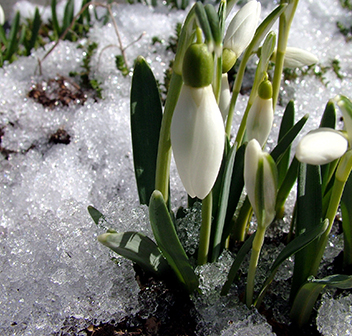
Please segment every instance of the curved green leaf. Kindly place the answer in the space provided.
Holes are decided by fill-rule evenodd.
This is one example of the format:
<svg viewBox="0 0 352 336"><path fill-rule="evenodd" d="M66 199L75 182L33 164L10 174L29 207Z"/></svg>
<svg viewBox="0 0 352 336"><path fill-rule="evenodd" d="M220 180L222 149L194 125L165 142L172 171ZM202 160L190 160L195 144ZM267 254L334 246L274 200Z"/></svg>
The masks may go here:
<svg viewBox="0 0 352 336"><path fill-rule="evenodd" d="M162 195L157 189L152 194L149 206L149 210L150 220L154 236L160 249L179 280L190 294L198 287L198 280L191 265L190 264L187 256L179 240L173 223Z"/></svg>
<svg viewBox="0 0 352 336"><path fill-rule="evenodd" d="M259 294L255 304L258 308L259 307L264 296L269 286L273 280L276 273L280 265L288 258L305 247L312 241L317 238L322 234L323 234L328 226L328 220L326 220L316 227L311 230L305 232L297 237L293 240L282 250L269 270L269 274Z"/></svg>
<svg viewBox="0 0 352 336"><path fill-rule="evenodd" d="M152 193L155 188L155 180L156 164L159 138L162 116L162 110L158 88L153 74L149 66L143 57L138 57L135 66L132 80L131 97L131 126L134 166L135 173L140 202L142 204L148 204Z"/></svg>
<svg viewBox="0 0 352 336"><path fill-rule="evenodd" d="M168 264L155 243L149 237L137 232L109 233L109 232L98 236L98 241L120 255L134 262L146 271L160 276L167 273L170 269Z"/></svg>

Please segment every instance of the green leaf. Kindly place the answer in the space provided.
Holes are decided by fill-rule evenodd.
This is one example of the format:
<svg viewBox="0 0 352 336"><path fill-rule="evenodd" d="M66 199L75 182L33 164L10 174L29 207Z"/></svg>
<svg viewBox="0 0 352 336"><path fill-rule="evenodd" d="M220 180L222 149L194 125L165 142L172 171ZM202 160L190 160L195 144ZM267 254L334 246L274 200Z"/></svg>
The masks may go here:
<svg viewBox="0 0 352 336"><path fill-rule="evenodd" d="M342 224L344 236L344 249L343 253L344 259L344 268L352 268L352 205L352 175L350 174L345 186L340 205L341 205L342 219Z"/></svg>
<svg viewBox="0 0 352 336"><path fill-rule="evenodd" d="M198 287L198 280L177 235L175 228L162 195L158 190L155 190L151 197L149 208L150 221L155 239L160 249L181 283L190 294Z"/></svg>
<svg viewBox="0 0 352 336"><path fill-rule="evenodd" d="M74 0L68 0L66 5L65 7L63 20L62 29L61 33L62 33L69 27L73 20L74 16Z"/></svg>
<svg viewBox="0 0 352 336"><path fill-rule="evenodd" d="M291 144L295 138L301 130L306 122L308 118L308 114L306 114L285 134L281 140L271 152L271 155L277 164L279 163L282 157L282 156Z"/></svg>
<svg viewBox="0 0 352 336"><path fill-rule="evenodd" d="M256 233L254 233L244 242L237 255L231 267L226 281L221 291L221 295L227 295L238 271L244 259L249 251L251 250L253 241Z"/></svg>
<svg viewBox="0 0 352 336"><path fill-rule="evenodd" d="M4 59L10 61L11 58L13 54L17 51L18 47L18 36L20 25L20 14L21 13L17 12L11 26L11 30L10 31L8 40L9 42L5 55Z"/></svg>
<svg viewBox="0 0 352 336"><path fill-rule="evenodd" d="M166 275L170 270L169 266L156 245L149 237L137 232L109 233L109 232L98 236L98 241L120 255L134 262L146 271L160 276Z"/></svg>
<svg viewBox="0 0 352 336"><path fill-rule="evenodd" d="M211 29L212 35L216 45L221 47L223 35L222 34L219 24L219 17L213 5L209 4L206 4L204 8L206 13L209 24Z"/></svg>
<svg viewBox="0 0 352 336"><path fill-rule="evenodd" d="M318 297L323 289L324 289L325 285L321 284L306 283L299 291L296 296L290 312L290 318L300 327L308 323L313 307Z"/></svg>
<svg viewBox="0 0 352 336"><path fill-rule="evenodd" d="M35 12L33 23L32 31L31 34L31 38L29 41L28 45L26 46L26 50L27 56L30 55L31 50L34 48L36 42L38 37L38 33L42 22L38 7L36 7Z"/></svg>
<svg viewBox="0 0 352 336"><path fill-rule="evenodd" d="M326 127L335 129L336 123L336 113L335 106L333 102L334 101L329 100L325 108L323 115L321 119L320 126L318 127Z"/></svg>
<svg viewBox="0 0 352 336"><path fill-rule="evenodd" d="M274 278L277 271L279 267L285 260L299 251L309 244L312 241L317 238L324 233L328 225L328 220L326 220L316 227L311 230L305 232L297 237L293 240L282 250L269 270L269 274L261 290L255 303L256 307L260 307L263 298L267 290Z"/></svg>
<svg viewBox="0 0 352 336"><path fill-rule="evenodd" d="M230 235L233 230L234 223L232 219L234 215L243 190L244 184L243 170L244 168L244 157L246 146L246 144L242 144L238 149L236 153L235 161L233 170L232 174L231 183L228 200L228 204L226 214L225 224L223 236L223 239L226 239Z"/></svg>
<svg viewBox="0 0 352 336"><path fill-rule="evenodd" d="M207 44L212 42L213 40L212 30L211 29L206 12L202 3L198 2L196 2L195 9L195 13L199 24L202 29L204 36L205 36L205 40Z"/></svg>
<svg viewBox="0 0 352 336"><path fill-rule="evenodd" d="M88 208L87 208L89 213L96 225L99 225L100 219L105 219L104 215L98 210L92 206L88 206Z"/></svg>
<svg viewBox="0 0 352 336"><path fill-rule="evenodd" d="M299 167L297 190L297 206L296 237L319 226L322 220L322 195L320 170L319 166L308 165L301 163ZM316 274L312 274L313 270L311 268L315 259L318 241L314 240L303 249L296 254L295 259L294 270L291 291L291 300L293 300L299 288L306 282L308 277Z"/></svg>
<svg viewBox="0 0 352 336"><path fill-rule="evenodd" d="M310 316L316 301L322 290L327 286L342 289L348 289L352 288L352 275L348 275L335 274L326 277L322 279L315 279L313 276L308 279L309 282L303 285L300 289L296 297L291 310L290 315L291 319L301 327L308 323Z"/></svg>
<svg viewBox="0 0 352 336"><path fill-rule="evenodd" d="M222 245L223 230L224 228L226 215L231 183L232 179L232 175L234 167L235 158L236 156L237 144L235 143L230 150L227 156L226 160L225 169L222 180L221 192L220 197L218 213L217 212L216 229L214 235L212 255L212 261L215 262L219 256L221 251Z"/></svg>
<svg viewBox="0 0 352 336"><path fill-rule="evenodd" d="M143 57L138 57L135 66L132 80L131 97L131 126L134 166L135 173L140 202L142 204L148 204L152 193L155 188L155 180L156 164L159 138L162 116L162 110L158 88L152 71Z"/></svg>
<svg viewBox="0 0 352 336"><path fill-rule="evenodd" d="M51 16L53 27L54 33L55 31L56 38L60 37L61 33L62 33L58 22L57 15L56 7L57 3L57 0L51 0L51 10L52 14Z"/></svg>
<svg viewBox="0 0 352 336"><path fill-rule="evenodd" d="M293 101L290 101L287 105L282 118L279 133L278 140L278 144L294 125L295 113L294 105ZM281 185L286 175L288 169L290 158L291 148L291 144L290 144L284 154L283 154L279 164L278 165L279 186Z"/></svg>

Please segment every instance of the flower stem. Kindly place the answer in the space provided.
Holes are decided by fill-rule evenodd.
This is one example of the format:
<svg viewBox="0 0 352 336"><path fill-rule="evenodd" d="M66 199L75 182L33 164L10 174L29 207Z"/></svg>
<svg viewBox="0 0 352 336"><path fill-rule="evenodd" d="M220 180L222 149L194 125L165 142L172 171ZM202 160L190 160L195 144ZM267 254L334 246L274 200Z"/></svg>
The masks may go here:
<svg viewBox="0 0 352 336"><path fill-rule="evenodd" d="M250 308L252 304L253 300L254 284L256 270L261 250L264 240L265 232L265 228L264 228L259 225L253 241L252 248L251 257L248 272L247 278L246 295L246 304L248 308Z"/></svg>
<svg viewBox="0 0 352 336"><path fill-rule="evenodd" d="M202 200L202 223L200 231L199 245L198 254L198 265L204 265L208 260L210 240L211 231L212 215L212 191Z"/></svg>
<svg viewBox="0 0 352 336"><path fill-rule="evenodd" d="M182 87L182 76L174 72L173 72L168 93L160 131L158 150L157 159L156 174L155 183L155 189L160 191L164 198L166 204L167 202L169 193L168 189L169 185L169 176L171 157L171 143L170 134L171 122L174 110Z"/></svg>
<svg viewBox="0 0 352 336"><path fill-rule="evenodd" d="M273 80L273 108L275 109L277 103L280 87L284 60L290 27L298 4L299 0L290 0L290 2L286 9L280 17L279 24L279 32L277 50L276 58L275 63L275 68ZM281 3L286 3L287 1L282 0Z"/></svg>

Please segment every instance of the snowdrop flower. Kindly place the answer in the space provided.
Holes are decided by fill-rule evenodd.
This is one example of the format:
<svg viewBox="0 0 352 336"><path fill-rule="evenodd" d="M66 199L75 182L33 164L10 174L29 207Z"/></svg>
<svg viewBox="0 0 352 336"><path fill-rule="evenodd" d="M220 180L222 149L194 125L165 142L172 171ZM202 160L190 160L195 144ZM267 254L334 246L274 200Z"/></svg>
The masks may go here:
<svg viewBox="0 0 352 336"><path fill-rule="evenodd" d="M219 107L224 121L225 121L228 114L231 98L230 90L228 81L228 77L227 73L223 73L222 75L221 84L221 89L219 103Z"/></svg>
<svg viewBox="0 0 352 336"><path fill-rule="evenodd" d="M186 52L183 64L183 74L184 84L181 90L179 98L175 108L171 124L171 143L177 168L182 182L188 194L192 197L196 197L203 199L209 194L216 180L221 164L224 149L225 133L223 120L213 92L211 84L213 73L213 60L211 55L203 44L196 44L190 46Z"/></svg>
<svg viewBox="0 0 352 336"><path fill-rule="evenodd" d="M296 158L301 162L313 165L323 165L331 162L341 157L346 151L348 147L348 142L346 138L342 134L342 133L331 128L319 128L308 133L301 139L297 146L296 151Z"/></svg>
<svg viewBox="0 0 352 336"><path fill-rule="evenodd" d="M232 20L226 32L224 39L223 62L223 72L226 72L230 70L236 61L247 47L251 41L255 33L258 23L261 11L261 6L259 2L255 0L249 2L239 10Z"/></svg>
<svg viewBox="0 0 352 336"><path fill-rule="evenodd" d="M3 25L5 22L5 15L2 7L0 4L0 25Z"/></svg>
<svg viewBox="0 0 352 336"><path fill-rule="evenodd" d="M299 48L291 47L287 47L286 49L284 61L284 67L287 68L299 68L305 66L309 66L314 64L318 62L318 58L313 54L305 50ZM275 50L271 58L271 59L274 63L276 59L276 50Z"/></svg>
<svg viewBox="0 0 352 336"><path fill-rule="evenodd" d="M258 90L258 94L255 99L249 111L246 124L247 134L248 140L256 139L262 147L265 143L268 137L272 127L273 120L274 114L272 100L272 84L267 80L263 80L259 86Z"/></svg>
<svg viewBox="0 0 352 336"><path fill-rule="evenodd" d="M252 139L248 144L245 151L244 174L244 179L248 197L252 206L258 221L258 227L264 229L274 220L276 213L275 209L277 192L277 170L276 165L270 154L263 152L260 145L256 139Z"/></svg>

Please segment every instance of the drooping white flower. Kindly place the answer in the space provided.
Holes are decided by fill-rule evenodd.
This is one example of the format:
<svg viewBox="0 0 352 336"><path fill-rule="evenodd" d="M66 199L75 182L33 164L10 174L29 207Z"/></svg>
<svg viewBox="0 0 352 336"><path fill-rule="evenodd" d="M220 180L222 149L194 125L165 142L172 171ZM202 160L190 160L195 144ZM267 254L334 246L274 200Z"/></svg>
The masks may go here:
<svg viewBox="0 0 352 336"><path fill-rule="evenodd" d="M318 62L318 58L313 54L303 49L294 47L287 47L286 49L284 61L284 67L287 68L299 68L305 66L309 66L314 64ZM275 50L271 58L272 61L275 62L276 56L276 50Z"/></svg>
<svg viewBox="0 0 352 336"><path fill-rule="evenodd" d="M5 22L5 15L2 7L0 4L0 25L3 25Z"/></svg>
<svg viewBox="0 0 352 336"><path fill-rule="evenodd" d="M230 49L234 54L237 59L247 47L251 41L255 33L258 23L260 15L261 10L261 6L259 2L255 0L249 2L238 11L232 20L226 32L224 39L224 49Z"/></svg>
<svg viewBox="0 0 352 336"><path fill-rule="evenodd" d="M247 134L248 140L256 139L262 147L264 145L268 137L271 130L273 121L274 113L272 103L272 86L269 80L264 80L260 85L258 90L258 94L255 99L249 111L246 124Z"/></svg>
<svg viewBox="0 0 352 336"><path fill-rule="evenodd" d="M258 225L265 228L272 222L276 214L275 208L276 204L277 190L277 170L276 165L270 154L263 152L260 145L256 139L252 139L247 145L245 153L244 172L244 178L247 194L258 221Z"/></svg>
<svg viewBox="0 0 352 336"><path fill-rule="evenodd" d="M222 75L221 84L221 89L219 103L219 107L224 121L225 121L228 114L231 98L230 90L228 81L228 77L227 73L223 73Z"/></svg>
<svg viewBox="0 0 352 336"><path fill-rule="evenodd" d="M203 199L209 194L216 180L221 164L223 154L225 134L223 120L214 95L211 85L204 87L197 88L186 85L183 85L173 116L171 127L171 142L178 172L182 182L188 194L192 197L196 197Z"/></svg>
<svg viewBox="0 0 352 336"><path fill-rule="evenodd" d="M348 145L347 139L343 136L341 132L335 130L330 128L318 128L318 129L311 131L304 136L300 141L297 146L296 151L296 158L301 162L313 165L323 165L331 162L339 158L346 152Z"/></svg>

